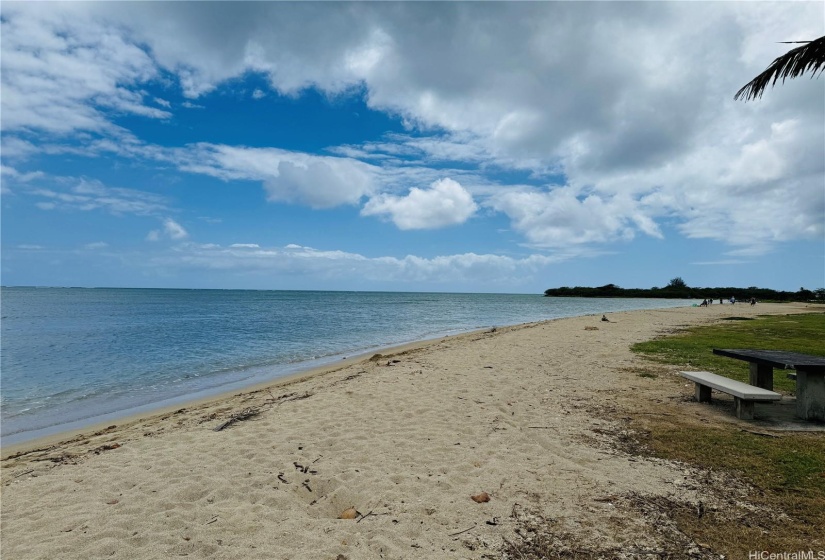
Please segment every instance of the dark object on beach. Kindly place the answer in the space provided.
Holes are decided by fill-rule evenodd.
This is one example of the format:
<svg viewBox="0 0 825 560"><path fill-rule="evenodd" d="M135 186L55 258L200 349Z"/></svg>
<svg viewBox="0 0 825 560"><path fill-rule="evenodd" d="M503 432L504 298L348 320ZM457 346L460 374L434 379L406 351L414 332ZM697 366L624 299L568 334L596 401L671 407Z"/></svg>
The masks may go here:
<svg viewBox="0 0 825 560"><path fill-rule="evenodd" d="M96 454L100 454L102 451L106 451L120 448L122 446L118 443L114 443L112 444L105 444L94 449L92 452Z"/></svg>
<svg viewBox="0 0 825 560"><path fill-rule="evenodd" d="M345 510L339 515L339 519L356 519L360 515L354 506Z"/></svg>
<svg viewBox="0 0 825 560"><path fill-rule="evenodd" d="M484 492L482 492L479 494L471 496L471 499L477 503L485 503L490 501L490 497L488 493Z"/></svg>
<svg viewBox="0 0 825 560"><path fill-rule="evenodd" d="M232 414L229 419L225 422L213 429L217 432L226 428L236 422L242 421L256 416L260 414L260 410L256 408L248 408Z"/></svg>
<svg viewBox="0 0 825 560"><path fill-rule="evenodd" d="M603 315L601 319L601 321L606 322L610 322L609 319L605 316L607 315Z"/></svg>

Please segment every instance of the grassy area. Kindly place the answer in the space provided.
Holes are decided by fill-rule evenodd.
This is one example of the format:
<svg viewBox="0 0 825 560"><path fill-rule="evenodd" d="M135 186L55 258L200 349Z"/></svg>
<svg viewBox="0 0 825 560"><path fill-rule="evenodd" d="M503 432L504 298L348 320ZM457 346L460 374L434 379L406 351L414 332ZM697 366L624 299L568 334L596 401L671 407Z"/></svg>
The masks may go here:
<svg viewBox="0 0 825 560"><path fill-rule="evenodd" d="M709 371L745 382L749 380L749 363L712 354L712 348L751 348L794 351L825 356L825 314L820 313L780 316L759 316L754 319L731 316L723 325L690 328L677 335L636 344L631 348L635 352L641 353L655 361ZM789 394L794 394L795 382L778 372L774 377L774 389Z"/></svg>
<svg viewBox="0 0 825 560"><path fill-rule="evenodd" d="M734 473L747 479L757 489L748 499L770 510L781 512L790 517L766 516L755 520L753 516L732 517L715 512L700 519L689 512L675 516L681 529L698 540L711 544L715 550L739 557L745 542L751 550L798 550L816 543L825 547L825 433L784 432L771 437L743 430L737 423L719 424L678 416L668 417L667 421L649 416L635 418L637 427L645 434L645 442L654 455L704 467ZM760 316L752 320L731 320L721 325L690 328L675 335L635 345L632 349L658 362L710 371L748 382L748 363L712 355L711 348L758 348L795 351L825 356L825 313L812 314L781 316ZM780 375L775 375L775 389L793 394L793 382Z"/></svg>

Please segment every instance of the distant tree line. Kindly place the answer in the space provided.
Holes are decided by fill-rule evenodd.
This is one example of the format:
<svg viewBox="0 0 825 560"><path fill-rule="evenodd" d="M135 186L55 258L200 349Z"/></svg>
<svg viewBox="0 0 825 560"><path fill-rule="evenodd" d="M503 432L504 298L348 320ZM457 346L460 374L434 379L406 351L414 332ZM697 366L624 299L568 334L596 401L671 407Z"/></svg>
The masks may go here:
<svg viewBox="0 0 825 560"><path fill-rule="evenodd" d="M544 295L548 297L614 297L635 298L710 299L717 301L721 298L726 301L733 297L738 301L743 301L755 298L759 301L777 301L782 302L795 301L816 302L825 303L825 288L810 290L801 287L797 292L783 291L754 287L743 288L729 287L703 288L689 287L682 278L678 277L671 280L666 287L653 287L649 289L622 288L614 284L609 284L598 287L567 287L553 288L545 290Z"/></svg>

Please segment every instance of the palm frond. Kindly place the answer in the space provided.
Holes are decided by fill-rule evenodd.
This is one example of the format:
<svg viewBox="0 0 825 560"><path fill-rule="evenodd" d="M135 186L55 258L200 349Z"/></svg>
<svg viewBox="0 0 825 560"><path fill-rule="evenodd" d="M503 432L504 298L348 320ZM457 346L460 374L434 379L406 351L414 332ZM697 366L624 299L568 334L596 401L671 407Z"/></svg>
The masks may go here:
<svg viewBox="0 0 825 560"><path fill-rule="evenodd" d="M743 87L735 95L733 99L737 100L741 98L745 100L761 98L768 85L774 85L781 78L783 82L788 78L795 78L807 72L811 72L813 77L825 70L825 36L812 41L806 41L804 45L793 49L773 61L764 71Z"/></svg>

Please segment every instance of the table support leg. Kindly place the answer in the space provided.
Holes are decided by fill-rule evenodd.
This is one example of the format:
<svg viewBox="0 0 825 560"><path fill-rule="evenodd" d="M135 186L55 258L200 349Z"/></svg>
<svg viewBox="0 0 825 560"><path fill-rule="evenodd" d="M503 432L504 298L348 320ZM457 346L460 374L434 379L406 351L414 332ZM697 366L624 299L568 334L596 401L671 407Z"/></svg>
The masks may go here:
<svg viewBox="0 0 825 560"><path fill-rule="evenodd" d="M773 391L773 366L755 363L750 363L750 376L749 383L752 385L769 390Z"/></svg>
<svg viewBox="0 0 825 560"><path fill-rule="evenodd" d="M711 389L709 386L705 386L695 382L695 397L698 402L711 402Z"/></svg>
<svg viewBox="0 0 825 560"><path fill-rule="evenodd" d="M796 406L797 416L809 420L816 420L825 421L825 374L814 374L800 370L796 370Z"/></svg>

